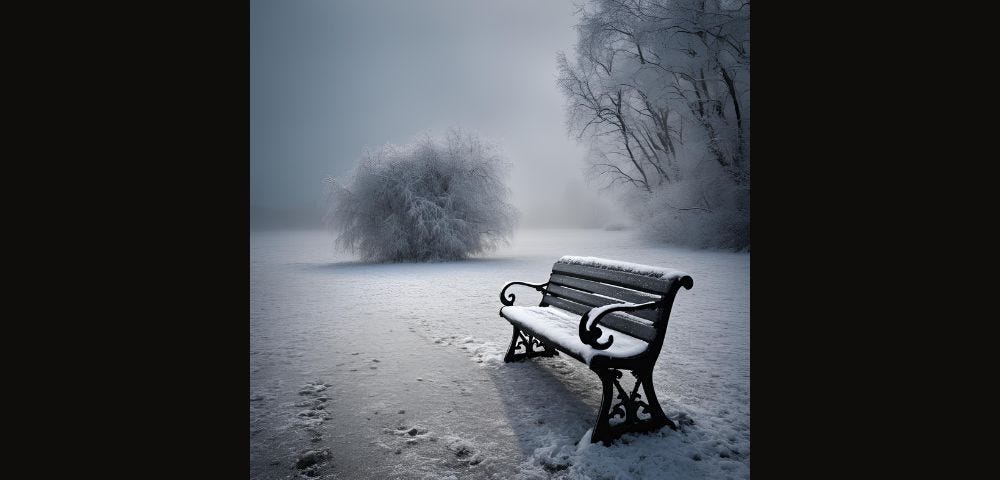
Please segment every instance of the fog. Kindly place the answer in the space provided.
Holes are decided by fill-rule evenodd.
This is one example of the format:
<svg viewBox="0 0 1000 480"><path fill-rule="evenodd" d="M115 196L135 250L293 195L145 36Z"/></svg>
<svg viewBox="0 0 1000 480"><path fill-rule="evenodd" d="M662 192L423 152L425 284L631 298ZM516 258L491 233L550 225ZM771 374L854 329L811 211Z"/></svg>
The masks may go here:
<svg viewBox="0 0 1000 480"><path fill-rule="evenodd" d="M583 173L585 149L566 133L564 98L556 86L556 51L572 52L576 39L573 1L491 1L429 0L301 1L251 1L250 135L250 201L254 211L289 212L322 203L324 176L347 177L366 148L376 148L386 143L404 143L423 133L439 135L452 125L475 131L501 145L512 165L509 181L515 204L522 212L522 225L603 226L619 215L611 197L600 196L587 186Z"/></svg>

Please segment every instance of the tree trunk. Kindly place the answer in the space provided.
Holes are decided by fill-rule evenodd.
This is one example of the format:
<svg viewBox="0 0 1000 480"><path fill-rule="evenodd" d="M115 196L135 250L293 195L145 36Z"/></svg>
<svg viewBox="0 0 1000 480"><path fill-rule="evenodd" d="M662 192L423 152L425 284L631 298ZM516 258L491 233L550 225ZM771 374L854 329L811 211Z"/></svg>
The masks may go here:
<svg viewBox="0 0 1000 480"><path fill-rule="evenodd" d="M722 74L733 104L737 125L737 154L733 164L738 168L743 169L744 151L745 143L741 112L737 95L733 81L726 69L720 65L720 70Z"/></svg>

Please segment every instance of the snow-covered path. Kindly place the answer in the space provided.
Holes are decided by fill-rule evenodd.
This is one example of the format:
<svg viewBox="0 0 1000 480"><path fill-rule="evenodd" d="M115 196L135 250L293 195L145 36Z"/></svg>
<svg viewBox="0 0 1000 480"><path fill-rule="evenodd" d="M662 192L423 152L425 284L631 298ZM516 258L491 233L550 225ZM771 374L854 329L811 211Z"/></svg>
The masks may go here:
<svg viewBox="0 0 1000 480"><path fill-rule="evenodd" d="M359 263L333 249L327 232L252 232L250 295L250 478L443 478L749 478L749 364L749 254L697 251L642 244L631 231L575 230L521 230L511 246L479 260L446 263L374 265ZM552 264L563 255L594 256L681 269L693 275L695 288L678 293L654 379L661 404L669 417L682 420L682 431L663 430L651 435L625 436L625 442L608 447L578 443L593 423L601 399L597 377L583 365L565 356L504 365L501 359L510 337L510 325L498 316L500 287L509 280L545 282ZM538 293L517 289L518 305L538 304Z"/></svg>

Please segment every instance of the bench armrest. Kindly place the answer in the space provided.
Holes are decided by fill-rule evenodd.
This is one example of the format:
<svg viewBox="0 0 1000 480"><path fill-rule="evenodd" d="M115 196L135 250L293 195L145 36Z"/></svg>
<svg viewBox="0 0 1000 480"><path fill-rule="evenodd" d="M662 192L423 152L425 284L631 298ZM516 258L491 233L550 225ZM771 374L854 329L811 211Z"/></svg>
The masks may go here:
<svg viewBox="0 0 1000 480"><path fill-rule="evenodd" d="M502 289L500 293L500 300L503 305L508 306L512 306L516 297L512 292L506 298L504 293L511 285L522 285L534 288L536 291L544 292L545 288L548 284L548 282L537 284L515 281L506 284Z"/></svg>
<svg viewBox="0 0 1000 480"><path fill-rule="evenodd" d="M639 304L631 303L621 303L611 304L599 307L595 307L586 312L581 318L579 326L579 336L582 342L597 350L604 350L610 347L613 342L613 335L609 335L608 340L604 343L597 342L603 333L597 323L601 318L610 313L620 311L632 311L655 308L659 305L660 301L658 300Z"/></svg>

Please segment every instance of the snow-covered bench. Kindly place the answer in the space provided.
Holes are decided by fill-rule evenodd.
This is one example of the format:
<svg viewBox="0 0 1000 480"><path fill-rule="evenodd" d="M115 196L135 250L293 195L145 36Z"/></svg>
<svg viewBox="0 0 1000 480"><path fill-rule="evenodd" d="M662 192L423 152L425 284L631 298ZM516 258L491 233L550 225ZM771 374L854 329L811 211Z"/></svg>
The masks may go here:
<svg viewBox="0 0 1000 480"><path fill-rule="evenodd" d="M661 349L673 301L680 287L693 288L693 279L687 274L677 270L589 257L564 256L554 264L547 283L509 282L500 292L502 307L499 314L513 325L513 336L504 361L508 362L539 356L554 356L560 351L588 365L601 379L603 390L603 402L590 442L603 441L606 445L626 432L648 432L667 425L676 430L676 425L662 412L652 384L652 371ZM543 293L539 306L514 306L515 294L506 292L513 285L525 285ZM630 393L618 381L622 376L621 370L629 370L636 379ZM613 425L609 422L619 416L624 420ZM612 394L617 391L617 403L612 403ZM638 391L641 384L644 395Z"/></svg>

